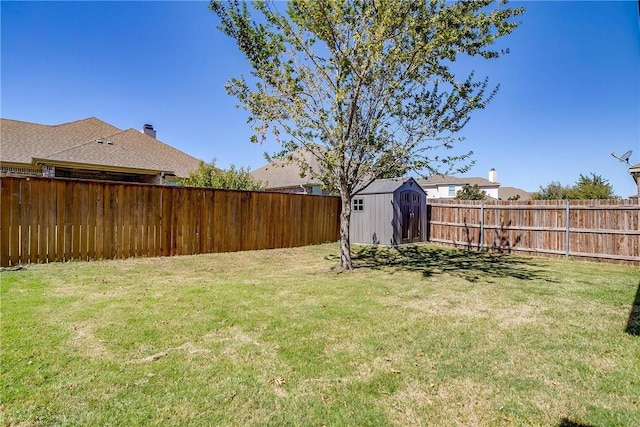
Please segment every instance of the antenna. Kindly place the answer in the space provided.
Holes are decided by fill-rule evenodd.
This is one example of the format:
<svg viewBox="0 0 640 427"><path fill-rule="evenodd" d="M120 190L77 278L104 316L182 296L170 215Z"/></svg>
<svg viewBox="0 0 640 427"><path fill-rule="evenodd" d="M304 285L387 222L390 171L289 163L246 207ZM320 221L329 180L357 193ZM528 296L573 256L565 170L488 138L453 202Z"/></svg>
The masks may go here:
<svg viewBox="0 0 640 427"><path fill-rule="evenodd" d="M615 153L617 152L612 152L611 155L615 158L624 163L626 163L630 165L629 159L632 153L632 150L630 150L619 156Z"/></svg>

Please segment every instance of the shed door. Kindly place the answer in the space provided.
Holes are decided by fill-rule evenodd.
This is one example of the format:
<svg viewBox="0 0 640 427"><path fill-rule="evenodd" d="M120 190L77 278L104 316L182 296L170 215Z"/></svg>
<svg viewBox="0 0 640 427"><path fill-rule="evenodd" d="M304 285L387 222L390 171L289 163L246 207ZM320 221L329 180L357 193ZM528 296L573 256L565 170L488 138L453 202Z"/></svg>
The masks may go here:
<svg viewBox="0 0 640 427"><path fill-rule="evenodd" d="M421 241L421 214L420 193L416 191L409 190L401 192L402 231L402 242L404 243Z"/></svg>

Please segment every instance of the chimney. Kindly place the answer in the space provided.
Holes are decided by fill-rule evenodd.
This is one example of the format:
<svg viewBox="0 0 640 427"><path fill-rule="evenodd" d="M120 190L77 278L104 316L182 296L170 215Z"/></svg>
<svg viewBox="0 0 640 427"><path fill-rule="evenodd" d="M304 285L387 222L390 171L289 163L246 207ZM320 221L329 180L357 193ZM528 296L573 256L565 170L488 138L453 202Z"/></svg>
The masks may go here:
<svg viewBox="0 0 640 427"><path fill-rule="evenodd" d="M488 180L493 183L496 183L497 181L497 173L495 169L496 168L491 168L489 172Z"/></svg>
<svg viewBox="0 0 640 427"><path fill-rule="evenodd" d="M151 124L144 124L142 132L143 133L151 137L156 138L156 132Z"/></svg>

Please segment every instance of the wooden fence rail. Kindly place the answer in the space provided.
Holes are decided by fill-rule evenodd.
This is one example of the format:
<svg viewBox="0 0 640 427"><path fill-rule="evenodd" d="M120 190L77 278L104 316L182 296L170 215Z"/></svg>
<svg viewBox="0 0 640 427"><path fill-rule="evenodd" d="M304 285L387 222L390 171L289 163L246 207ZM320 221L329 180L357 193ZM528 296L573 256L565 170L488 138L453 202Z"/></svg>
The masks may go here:
<svg viewBox="0 0 640 427"><path fill-rule="evenodd" d="M161 186L136 184L42 178L3 177L0 184L0 266L5 267L21 264L59 261L181 255L301 246L338 240L340 201L335 197Z"/></svg>
<svg viewBox="0 0 640 427"><path fill-rule="evenodd" d="M640 206L624 200L555 201L473 201L439 200L429 204L429 240L436 243L480 249L489 249L506 252L519 251L568 257L615 260L640 265Z"/></svg>
<svg viewBox="0 0 640 427"><path fill-rule="evenodd" d="M5 267L28 263L191 254L300 246L338 240L340 201L334 197L160 186L44 178L3 177L0 183L0 266ZM507 252L520 251L558 256L616 260L640 265L640 207L628 201L538 201L520 202L439 200L429 204L429 238L431 242L473 249L489 249Z"/></svg>

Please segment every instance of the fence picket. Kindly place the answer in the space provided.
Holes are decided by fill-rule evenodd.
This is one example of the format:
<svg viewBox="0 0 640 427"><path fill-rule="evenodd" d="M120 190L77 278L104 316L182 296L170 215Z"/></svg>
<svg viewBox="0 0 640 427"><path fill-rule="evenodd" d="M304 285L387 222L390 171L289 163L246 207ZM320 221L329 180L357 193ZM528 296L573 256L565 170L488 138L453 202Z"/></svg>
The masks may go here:
<svg viewBox="0 0 640 427"><path fill-rule="evenodd" d="M340 203L339 198L263 192L251 192L44 178L3 177L0 186L0 265L4 267L33 262L47 262L74 259L104 259L134 256L160 256L286 247L333 241L339 238L339 215ZM566 201L471 202L438 200L429 205L429 239L433 242L463 247L564 256L569 241L569 257L615 260L640 265L640 207L626 200L569 202L568 217Z"/></svg>
<svg viewBox="0 0 640 427"><path fill-rule="evenodd" d="M0 264L4 267L25 263L77 260L124 258L132 256L155 256L245 250L312 244L338 240L339 199L332 197L308 196L207 189L31 177L3 177L0 186L1 217L0 222ZM306 202L314 208L302 209L300 205ZM327 221L335 226L326 227Z"/></svg>
<svg viewBox="0 0 640 427"><path fill-rule="evenodd" d="M526 202L437 200L430 203L431 220L430 225L430 240L437 243L453 246L475 247L506 252L518 252L557 255L581 258L616 260L640 265L638 219L640 215L640 206L624 200L576 201L530 201ZM484 233L482 242L477 232L481 225Z"/></svg>
<svg viewBox="0 0 640 427"><path fill-rule="evenodd" d="M9 251L10 249L10 239L11 229L10 225L11 209L14 207L11 201L12 195L11 197L12 184L1 179L0 184L0 211L2 214L0 218L0 266L10 266L10 260Z"/></svg>

